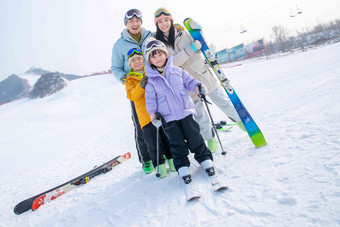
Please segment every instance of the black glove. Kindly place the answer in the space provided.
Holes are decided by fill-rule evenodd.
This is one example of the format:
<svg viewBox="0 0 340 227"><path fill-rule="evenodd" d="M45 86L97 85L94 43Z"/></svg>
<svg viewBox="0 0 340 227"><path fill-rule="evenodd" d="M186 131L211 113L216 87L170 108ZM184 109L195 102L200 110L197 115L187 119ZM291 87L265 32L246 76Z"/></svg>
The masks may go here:
<svg viewBox="0 0 340 227"><path fill-rule="evenodd" d="M204 96L208 93L207 90L206 86L204 84L200 83L196 86L196 92L198 96Z"/></svg>
<svg viewBox="0 0 340 227"><path fill-rule="evenodd" d="M145 89L145 87L147 83L147 78L148 80L147 76L145 76L141 79L140 84L141 88Z"/></svg>

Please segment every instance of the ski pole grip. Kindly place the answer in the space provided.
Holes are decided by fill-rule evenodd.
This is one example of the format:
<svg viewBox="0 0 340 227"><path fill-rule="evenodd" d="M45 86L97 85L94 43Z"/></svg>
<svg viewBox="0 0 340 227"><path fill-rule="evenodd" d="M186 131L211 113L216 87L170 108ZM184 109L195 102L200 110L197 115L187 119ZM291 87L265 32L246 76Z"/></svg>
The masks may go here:
<svg viewBox="0 0 340 227"><path fill-rule="evenodd" d="M199 90L199 97L200 97L205 100L207 99L205 99L205 95L206 94L202 93L202 83L198 83L200 84L197 84L197 86Z"/></svg>
<svg viewBox="0 0 340 227"><path fill-rule="evenodd" d="M156 118L156 119L161 120L163 127L167 128L167 124L164 118L159 112L155 112Z"/></svg>
<svg viewBox="0 0 340 227"><path fill-rule="evenodd" d="M158 112L155 112L156 118L156 119L161 120L162 119L162 115Z"/></svg>

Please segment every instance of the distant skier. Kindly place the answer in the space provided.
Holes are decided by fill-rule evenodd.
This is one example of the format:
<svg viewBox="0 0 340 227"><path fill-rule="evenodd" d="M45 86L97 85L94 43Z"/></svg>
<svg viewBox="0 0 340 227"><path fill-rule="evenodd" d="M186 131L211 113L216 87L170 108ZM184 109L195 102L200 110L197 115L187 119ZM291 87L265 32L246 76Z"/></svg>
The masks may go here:
<svg viewBox="0 0 340 227"><path fill-rule="evenodd" d="M147 38L152 36L153 33L141 27L142 23L142 12L137 9L131 9L125 13L124 22L126 29L122 30L121 36L115 43L112 50L112 60L111 69L114 76L120 81L125 84L130 68L128 64L126 53L132 48L138 48L143 50L145 42ZM143 133L140 126L136 112L135 107L133 102L131 101L132 118L135 130L135 139L138 156L139 160L142 164L143 171L147 174L152 172L153 168L149 153L143 137Z"/></svg>
<svg viewBox="0 0 340 227"><path fill-rule="evenodd" d="M190 162L188 158L189 151L194 153L194 157L209 174L212 177L215 173L212 160L213 160L212 154L206 145L201 135L199 126L193 118L195 111L195 107L193 102L189 95L188 91L195 92L198 94L205 93L206 90L200 82L192 77L183 69L172 64L173 56L167 56L168 52L165 44L158 40L149 38L145 47L148 62L145 67L145 73L148 78L148 82L145 88L146 108L153 122L157 122L156 111L161 114L166 122L165 130L169 138L172 153L175 167L179 174L185 182L187 188L191 181L191 175L189 170Z"/></svg>
<svg viewBox="0 0 340 227"><path fill-rule="evenodd" d="M143 53L139 48L134 48L129 50L127 54L127 58L129 65L131 69L126 80L126 88L127 98L134 102L139 122L144 135L144 138L154 167L157 167L157 139L156 132L157 128L152 124L150 116L146 110L145 91L145 87L147 83L147 78L144 71L144 60ZM167 169L165 165L165 160L163 154L166 156L168 163L170 171L176 171L173 162L172 155L170 151L170 145L167 137L164 132L161 126L159 130L160 137L159 141L160 145L159 154L159 177L163 178L167 176Z"/></svg>
<svg viewBox="0 0 340 227"><path fill-rule="evenodd" d="M201 46L200 41L195 41L187 31L183 27L178 24L174 24L174 20L170 12L165 8L158 8L155 13L155 23L157 30L155 38L165 43L168 53L173 56L173 64L181 67L189 73L189 75L202 82L207 88L208 92L207 96L230 118L234 121L236 121L242 128L243 126L239 117L236 111L214 75L210 70L210 68L200 50ZM200 126L202 136L207 142L209 149L213 152L215 152L218 146L216 137L214 137L210 122L209 117L202 102L197 95L191 93L191 97L194 101L197 114L193 116Z"/></svg>

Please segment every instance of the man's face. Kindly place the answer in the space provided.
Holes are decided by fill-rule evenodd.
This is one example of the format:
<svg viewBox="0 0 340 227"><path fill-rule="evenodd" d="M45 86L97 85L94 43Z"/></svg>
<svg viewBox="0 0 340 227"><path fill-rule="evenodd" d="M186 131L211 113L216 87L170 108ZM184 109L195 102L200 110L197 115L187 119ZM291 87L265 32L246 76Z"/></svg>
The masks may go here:
<svg viewBox="0 0 340 227"><path fill-rule="evenodd" d="M135 36L139 34L141 31L141 26L142 24L140 20L135 17L134 17L130 19L129 19L126 24L126 26L130 34Z"/></svg>

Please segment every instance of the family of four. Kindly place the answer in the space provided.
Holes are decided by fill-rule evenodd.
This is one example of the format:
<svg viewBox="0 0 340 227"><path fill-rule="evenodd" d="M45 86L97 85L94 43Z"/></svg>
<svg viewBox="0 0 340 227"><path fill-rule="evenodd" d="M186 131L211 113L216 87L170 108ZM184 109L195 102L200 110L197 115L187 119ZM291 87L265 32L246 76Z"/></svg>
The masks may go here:
<svg viewBox="0 0 340 227"><path fill-rule="evenodd" d="M216 177L213 162L212 152L216 151L218 144L210 124L209 117L199 96L206 95L231 119L240 124L240 118L207 64L200 50L201 46L200 41L195 41L183 27L175 23L171 13L165 8L160 8L154 13L156 30L155 34L142 27L142 12L137 9L132 9L125 13L124 21L126 28L122 31L121 36L113 46L112 55L112 74L125 85L127 97L131 102L132 119L135 127L135 141L139 160L142 164L142 168L146 174L151 173L157 167L161 178L167 177L167 171L176 171L187 185L192 181L189 169L190 163L188 158L189 152L193 153L195 159L203 168L211 178ZM157 145L159 145L159 154L157 158ZM163 122L159 117L159 113L163 117ZM169 168L166 168L166 161Z"/></svg>

